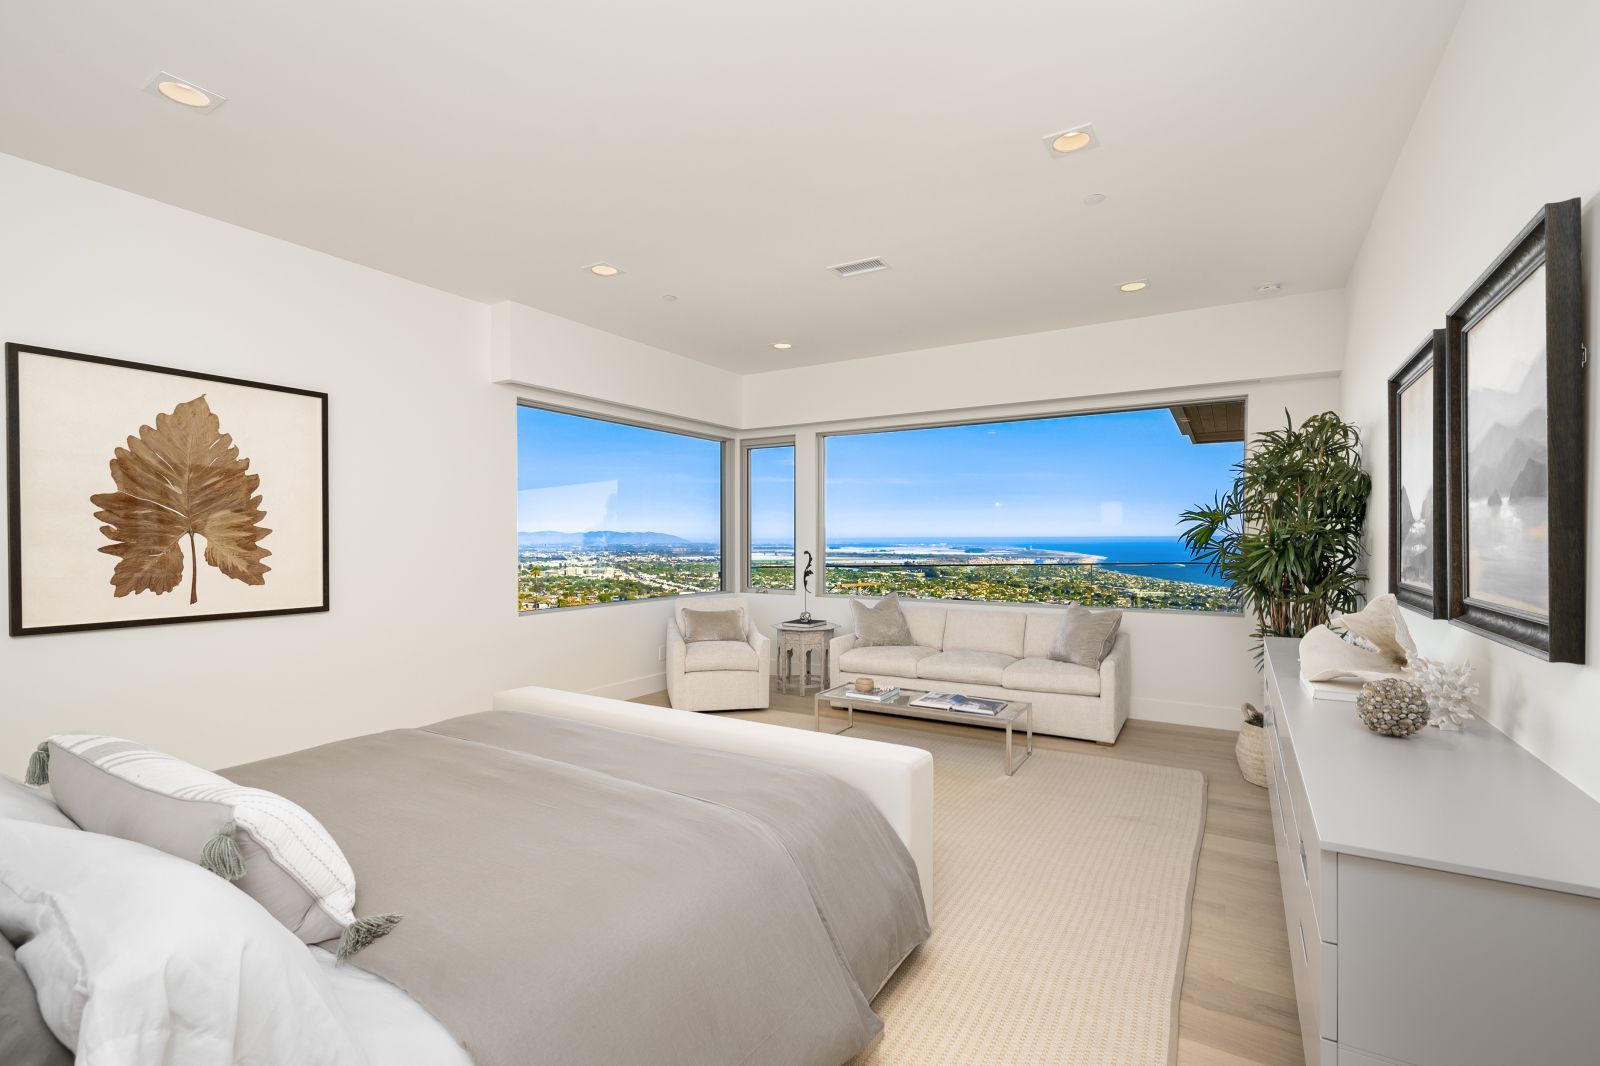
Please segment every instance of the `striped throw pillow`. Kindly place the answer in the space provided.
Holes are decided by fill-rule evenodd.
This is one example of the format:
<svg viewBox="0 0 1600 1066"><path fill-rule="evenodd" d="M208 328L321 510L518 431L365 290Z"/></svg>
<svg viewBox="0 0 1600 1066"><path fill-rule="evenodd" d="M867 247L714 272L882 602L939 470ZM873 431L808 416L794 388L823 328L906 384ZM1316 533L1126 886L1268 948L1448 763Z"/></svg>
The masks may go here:
<svg viewBox="0 0 1600 1066"><path fill-rule="evenodd" d="M30 762L28 784L48 784L60 809L83 829L135 841L198 863L244 890L308 945L338 939L341 959L388 932L399 919L395 914L355 919L355 876L341 849L318 820L298 804L269 791L237 785L216 774L127 740L103 735L57 735L41 744Z"/></svg>

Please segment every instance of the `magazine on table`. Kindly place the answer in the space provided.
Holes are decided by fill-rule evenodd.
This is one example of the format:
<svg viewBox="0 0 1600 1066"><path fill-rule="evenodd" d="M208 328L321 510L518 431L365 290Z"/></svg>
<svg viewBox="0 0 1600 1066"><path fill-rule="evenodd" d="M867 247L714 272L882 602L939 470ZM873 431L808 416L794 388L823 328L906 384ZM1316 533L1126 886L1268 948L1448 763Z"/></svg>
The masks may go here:
<svg viewBox="0 0 1600 1066"><path fill-rule="evenodd" d="M846 695L855 699L874 702L887 702L900 695L901 689L897 687L890 688L877 688L870 692L864 692L852 688L847 691Z"/></svg>
<svg viewBox="0 0 1600 1066"><path fill-rule="evenodd" d="M921 708L946 710L988 716L996 716L1006 705L1006 701L1002 700L968 696L957 694L931 692L911 702L911 706Z"/></svg>

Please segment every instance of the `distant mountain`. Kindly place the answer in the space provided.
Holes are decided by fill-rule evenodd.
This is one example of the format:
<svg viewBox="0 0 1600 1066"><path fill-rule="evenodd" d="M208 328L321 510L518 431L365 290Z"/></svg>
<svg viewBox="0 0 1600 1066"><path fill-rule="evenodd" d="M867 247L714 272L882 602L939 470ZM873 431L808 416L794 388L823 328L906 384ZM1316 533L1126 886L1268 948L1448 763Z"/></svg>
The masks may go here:
<svg viewBox="0 0 1600 1066"><path fill-rule="evenodd" d="M629 548L682 545L694 543L684 538L669 534L648 531L628 532L605 530L581 532L544 531L518 531L518 548L576 547L595 548Z"/></svg>

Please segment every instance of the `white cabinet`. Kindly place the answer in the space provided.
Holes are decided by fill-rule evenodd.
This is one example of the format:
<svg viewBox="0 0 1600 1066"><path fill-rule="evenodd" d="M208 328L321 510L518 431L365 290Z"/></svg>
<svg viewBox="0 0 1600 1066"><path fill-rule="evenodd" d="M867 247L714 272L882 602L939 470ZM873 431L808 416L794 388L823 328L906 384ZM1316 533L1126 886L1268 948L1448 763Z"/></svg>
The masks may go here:
<svg viewBox="0 0 1600 1066"><path fill-rule="evenodd" d="M1291 962L1307 1063L1347 1066L1502 1066L1506 1064L1600 1064L1600 805L1482 721L1461 733L1426 732L1402 741L1366 732L1349 702L1312 699L1298 680L1297 641L1268 640L1265 698L1269 787Z"/></svg>

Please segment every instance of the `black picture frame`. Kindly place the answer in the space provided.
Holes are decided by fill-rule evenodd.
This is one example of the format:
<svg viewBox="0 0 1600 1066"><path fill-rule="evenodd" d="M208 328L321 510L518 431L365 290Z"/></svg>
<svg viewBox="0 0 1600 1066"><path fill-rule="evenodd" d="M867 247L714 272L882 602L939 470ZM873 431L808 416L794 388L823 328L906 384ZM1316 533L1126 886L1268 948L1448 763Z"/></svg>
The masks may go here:
<svg viewBox="0 0 1600 1066"><path fill-rule="evenodd" d="M328 394L323 392L69 351L18 342L6 342L5 353L9 633L12 637L309 613L329 612L331 587L329 521ZM29 625L24 617L24 585L28 575L23 543L21 418L20 359L25 355L46 356L85 363L305 397L317 402L320 408L319 427L321 519L321 584L320 603L268 609L187 614L181 616L91 621L69 624Z"/></svg>
<svg viewBox="0 0 1600 1066"><path fill-rule="evenodd" d="M1585 662L1587 431L1580 201L1574 199L1545 205L1450 310L1445 326L1448 385L1447 455L1449 492L1449 623L1552 662ZM1473 594L1468 481L1472 464L1469 418L1470 331L1540 269L1544 268L1545 389L1547 574L1548 610L1544 614L1489 601Z"/></svg>
<svg viewBox="0 0 1600 1066"><path fill-rule="evenodd" d="M1445 358L1445 330L1433 331L1388 381L1388 413L1389 529L1388 536L1389 590L1404 605L1439 620L1448 617L1450 575L1445 424L1448 403ZM1428 460L1431 473L1431 501L1426 518L1431 532L1430 561L1431 588L1406 580L1403 575L1404 505L1402 475L1404 452L1405 427L1402 415L1402 398L1429 370L1433 371L1429 388L1432 417L1428 432Z"/></svg>

